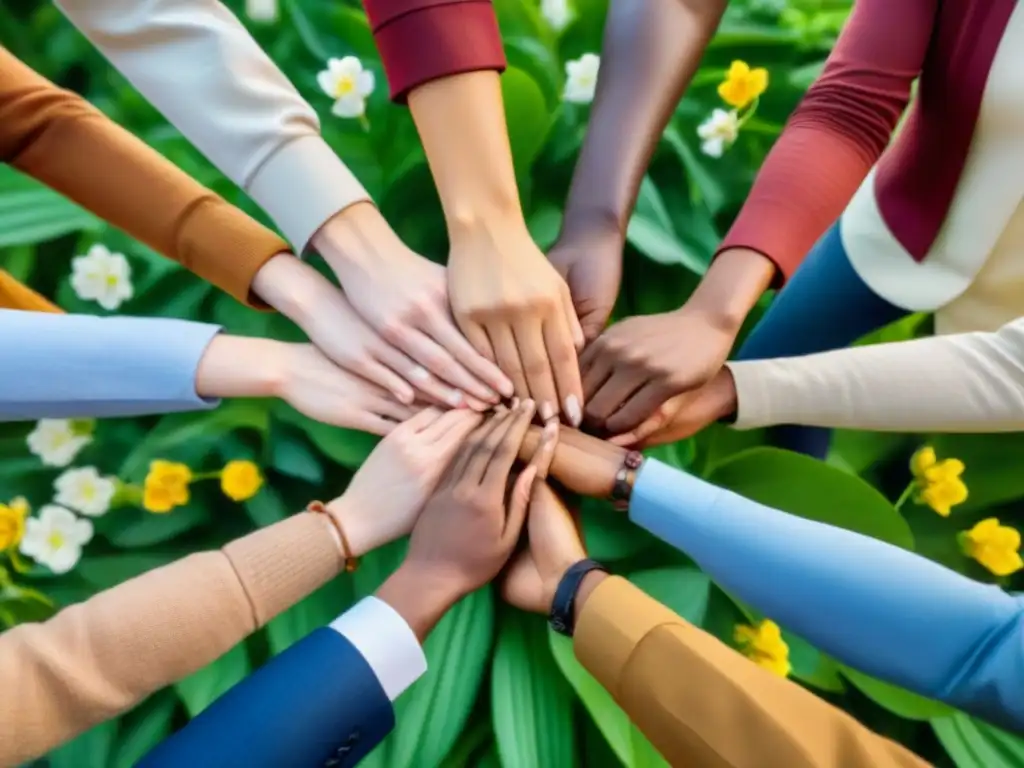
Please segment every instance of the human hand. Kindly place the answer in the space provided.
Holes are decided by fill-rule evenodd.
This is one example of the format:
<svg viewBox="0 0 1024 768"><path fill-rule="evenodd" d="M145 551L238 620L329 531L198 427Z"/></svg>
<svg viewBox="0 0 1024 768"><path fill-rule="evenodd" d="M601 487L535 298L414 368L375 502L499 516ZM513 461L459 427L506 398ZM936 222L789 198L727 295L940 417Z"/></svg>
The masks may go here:
<svg viewBox="0 0 1024 768"><path fill-rule="evenodd" d="M622 276L622 256L623 242L616 226L602 230L590 228L577 234L563 231L558 241L548 253L549 260L566 281L571 297L586 343L594 341L604 330L614 308L620 288Z"/></svg>
<svg viewBox="0 0 1024 768"><path fill-rule="evenodd" d="M685 307L672 312L628 318L612 326L581 355L584 389L587 398L586 417L589 422L611 434L621 434L637 428L644 420L652 416L658 407L673 397L700 387L720 370L729 353L738 329L730 324L719 324L716 317Z"/></svg>
<svg viewBox="0 0 1024 768"><path fill-rule="evenodd" d="M340 366L388 391L401 403L413 404L418 390L430 403L444 403L453 407L462 403L465 399L458 391L430 377L423 379L421 366L396 347L389 343L361 318L341 291L309 265L291 255L280 255L269 260L259 271L253 281L253 290L265 301L293 321L323 353Z"/></svg>
<svg viewBox="0 0 1024 768"><path fill-rule="evenodd" d="M623 466L628 450L601 439L570 428L561 428L549 472L561 485L573 493L596 498L607 498L611 496L615 483L616 475ZM540 427L531 426L520 450L520 459L525 462L530 461L541 442L543 432Z"/></svg>
<svg viewBox="0 0 1024 768"><path fill-rule="evenodd" d="M515 548L526 512L531 487L550 459L556 431L549 431L531 461L515 480L509 493L510 474L536 408L531 401L526 401L492 416L471 434L449 467L437 490L427 503L414 528L404 567L416 570L425 582L432 582L454 601L491 581L504 566Z"/></svg>
<svg viewBox="0 0 1024 768"><path fill-rule="evenodd" d="M463 409L446 411L428 407L397 427L377 445L353 477L343 494L326 505L327 512L332 515L345 534L354 556L359 556L410 532L418 515L437 485L439 479L470 432L482 422L483 417L475 412Z"/></svg>
<svg viewBox="0 0 1024 768"><path fill-rule="evenodd" d="M735 412L737 407L737 394L733 377L728 367L723 367L705 386L672 398L660 406L653 415L632 431L611 438L609 442L638 450L685 439L702 430L710 424Z"/></svg>
<svg viewBox="0 0 1024 768"><path fill-rule="evenodd" d="M380 334L382 338L417 365L407 373L418 387L454 407L464 402L481 410L512 394L512 383L494 363L476 351L456 326L449 307L446 270L408 248L395 233L374 205L363 203L349 207L330 220L314 236L313 243L337 276L350 302L362 319Z"/></svg>
<svg viewBox="0 0 1024 768"><path fill-rule="evenodd" d="M459 326L476 349L499 366L512 380L516 395L535 399L541 418L547 421L563 413L569 423L578 426L582 416L582 390L576 349L582 346L583 337L566 283L536 246L523 223L492 223L453 232L448 268L449 297Z"/></svg>
<svg viewBox="0 0 1024 768"><path fill-rule="evenodd" d="M546 482L536 482L533 489L527 515L529 549L517 555L510 566L502 584L502 595L507 602L523 610L544 614L549 614L557 587L568 568L587 556L577 524L568 508Z"/></svg>
<svg viewBox="0 0 1024 768"><path fill-rule="evenodd" d="M288 343L269 339L242 337L220 334L207 347L197 369L196 391L201 397L214 398L243 397L275 397L285 401L309 417L328 424L384 435L420 409L397 402L383 389L337 366L313 345Z"/></svg>

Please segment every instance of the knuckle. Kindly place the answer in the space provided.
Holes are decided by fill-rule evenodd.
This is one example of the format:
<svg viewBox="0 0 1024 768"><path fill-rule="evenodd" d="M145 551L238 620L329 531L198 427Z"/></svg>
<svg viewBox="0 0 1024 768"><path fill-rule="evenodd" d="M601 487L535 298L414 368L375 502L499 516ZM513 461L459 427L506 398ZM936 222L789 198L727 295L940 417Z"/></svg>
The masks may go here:
<svg viewBox="0 0 1024 768"><path fill-rule="evenodd" d="M543 358L534 358L526 361L522 371L526 374L527 378L534 379L548 375L549 371L549 365L547 360Z"/></svg>
<svg viewBox="0 0 1024 768"><path fill-rule="evenodd" d="M393 319L384 322L379 329L380 336L383 340L392 345L396 345L401 342L404 335L405 326L399 319Z"/></svg>

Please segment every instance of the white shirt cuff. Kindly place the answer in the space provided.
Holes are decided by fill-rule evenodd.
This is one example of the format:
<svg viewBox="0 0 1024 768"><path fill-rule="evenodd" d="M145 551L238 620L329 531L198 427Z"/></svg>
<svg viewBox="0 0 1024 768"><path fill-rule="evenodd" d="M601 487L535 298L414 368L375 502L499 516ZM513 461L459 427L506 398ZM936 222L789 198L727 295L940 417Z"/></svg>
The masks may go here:
<svg viewBox="0 0 1024 768"><path fill-rule="evenodd" d="M426 658L418 639L402 617L388 604L372 596L363 599L331 623L330 628L343 635L367 661L389 699L393 702L427 671Z"/></svg>

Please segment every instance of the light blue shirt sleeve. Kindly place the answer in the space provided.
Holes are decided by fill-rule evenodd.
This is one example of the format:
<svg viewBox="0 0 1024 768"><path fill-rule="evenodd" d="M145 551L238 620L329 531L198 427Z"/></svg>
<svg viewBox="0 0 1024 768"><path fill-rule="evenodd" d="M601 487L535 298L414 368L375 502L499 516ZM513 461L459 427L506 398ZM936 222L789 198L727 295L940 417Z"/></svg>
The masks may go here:
<svg viewBox="0 0 1024 768"><path fill-rule="evenodd" d="M749 500L649 458L640 469L632 492L629 519L693 558L723 589L844 663L862 671L1013 729L1024 729L1024 599L990 585L981 584L911 552L853 532L794 516Z"/></svg>
<svg viewBox="0 0 1024 768"><path fill-rule="evenodd" d="M5 373L0 377L0 421L58 418L130 416L212 408L218 401L198 397L194 386L199 363L212 338L221 330L218 326L174 319L69 315L0 309L0 358Z"/></svg>

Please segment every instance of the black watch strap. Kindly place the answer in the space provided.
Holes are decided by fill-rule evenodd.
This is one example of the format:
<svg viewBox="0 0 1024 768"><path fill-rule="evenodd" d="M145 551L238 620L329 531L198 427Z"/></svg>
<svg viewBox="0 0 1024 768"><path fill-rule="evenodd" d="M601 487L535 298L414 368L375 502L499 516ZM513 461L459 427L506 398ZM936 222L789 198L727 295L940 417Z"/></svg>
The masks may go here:
<svg viewBox="0 0 1024 768"><path fill-rule="evenodd" d="M563 576L556 589L549 617L550 626L558 633L572 637L575 621L574 611L576 598L581 582L588 573L596 570L607 572L606 568L596 561L589 559L584 559L570 566Z"/></svg>

